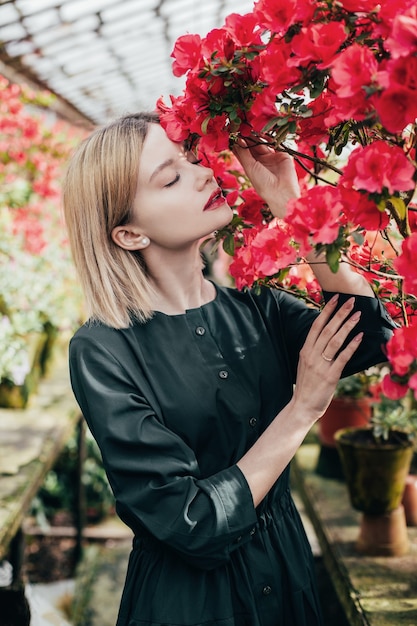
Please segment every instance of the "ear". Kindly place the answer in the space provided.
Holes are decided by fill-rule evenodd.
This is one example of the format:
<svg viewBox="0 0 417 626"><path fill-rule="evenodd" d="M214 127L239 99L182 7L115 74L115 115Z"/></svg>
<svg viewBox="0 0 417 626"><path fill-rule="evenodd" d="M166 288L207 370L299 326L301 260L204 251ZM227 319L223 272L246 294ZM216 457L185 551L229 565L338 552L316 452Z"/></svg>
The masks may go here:
<svg viewBox="0 0 417 626"><path fill-rule="evenodd" d="M117 226L112 230L111 235L113 242L120 247L126 250L141 250L149 246L150 242L149 238L146 236L138 229L133 226L127 225Z"/></svg>

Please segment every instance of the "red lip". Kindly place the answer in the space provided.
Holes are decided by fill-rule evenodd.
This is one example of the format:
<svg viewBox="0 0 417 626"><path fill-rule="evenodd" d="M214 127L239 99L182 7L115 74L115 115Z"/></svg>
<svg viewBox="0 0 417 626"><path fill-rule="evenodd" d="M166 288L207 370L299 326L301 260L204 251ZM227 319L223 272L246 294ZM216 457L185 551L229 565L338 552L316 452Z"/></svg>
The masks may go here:
<svg viewBox="0 0 417 626"><path fill-rule="evenodd" d="M211 195L209 199L205 205L203 211L209 210L210 208L214 208L214 205L220 200L221 200L222 204L225 200L222 194L222 190L218 187Z"/></svg>

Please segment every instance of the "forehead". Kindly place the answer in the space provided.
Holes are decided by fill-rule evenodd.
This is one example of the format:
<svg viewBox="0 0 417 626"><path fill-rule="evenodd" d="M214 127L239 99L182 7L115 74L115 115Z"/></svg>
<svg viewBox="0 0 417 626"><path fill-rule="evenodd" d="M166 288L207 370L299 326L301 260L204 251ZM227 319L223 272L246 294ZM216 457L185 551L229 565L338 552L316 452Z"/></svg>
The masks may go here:
<svg viewBox="0 0 417 626"><path fill-rule="evenodd" d="M179 155L184 153L184 148L182 143L175 143L169 139L164 129L158 124L150 124L143 145L140 163L140 170L151 173L160 163L169 158L174 158Z"/></svg>

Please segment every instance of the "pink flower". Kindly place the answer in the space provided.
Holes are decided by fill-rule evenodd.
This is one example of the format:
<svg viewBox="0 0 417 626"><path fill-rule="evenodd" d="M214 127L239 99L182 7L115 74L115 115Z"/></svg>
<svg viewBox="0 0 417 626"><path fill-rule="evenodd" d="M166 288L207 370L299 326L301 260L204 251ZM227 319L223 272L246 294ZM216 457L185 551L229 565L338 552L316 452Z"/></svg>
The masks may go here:
<svg viewBox="0 0 417 626"><path fill-rule="evenodd" d="M394 266L398 273L404 277L404 290L407 292L417 296L417 233L414 233L402 241L402 253L394 261Z"/></svg>
<svg viewBox="0 0 417 626"><path fill-rule="evenodd" d="M348 163L345 168L342 180L343 185L359 190L363 190L369 193L382 193L385 188L391 195L396 191L402 191L413 189L415 184L413 180L414 168L405 155L402 149L397 146L393 146L380 139L369 145L355 149L351 154Z"/></svg>
<svg viewBox="0 0 417 626"><path fill-rule="evenodd" d="M296 248L290 244L290 231L287 224L275 224L274 226L260 230L251 243L252 253L257 274L261 277L272 276L288 266L290 264L295 262L297 255Z"/></svg>
<svg viewBox="0 0 417 626"><path fill-rule="evenodd" d="M297 8L298 0L256 0L254 7L254 13L259 23L270 30L279 34L285 33L292 24L296 21Z"/></svg>
<svg viewBox="0 0 417 626"><path fill-rule="evenodd" d="M358 92L363 91L364 87L371 85L376 75L378 67L377 62L373 53L368 47L354 43L342 52L332 61L331 70L331 75L336 87L336 95L340 98L348 98L356 95Z"/></svg>
<svg viewBox="0 0 417 626"><path fill-rule="evenodd" d="M408 124L414 122L417 116L417 92L398 85L396 85L384 91L383 91L379 98L374 99L375 108L378 114L382 124L390 133L401 133Z"/></svg>
<svg viewBox="0 0 417 626"><path fill-rule="evenodd" d="M402 398L406 395L408 388L407 384L401 384L393 380L389 374L386 374L381 382L381 389L383 394L387 397L393 400L398 400Z"/></svg>
<svg viewBox="0 0 417 626"><path fill-rule="evenodd" d="M175 43L171 56L174 60L172 66L173 74L178 77L184 75L188 70L192 69L199 64L201 51L201 36L188 34L178 38Z"/></svg>
<svg viewBox="0 0 417 626"><path fill-rule="evenodd" d="M180 96L176 98L170 95L172 107L168 107L164 102L162 97L159 98L156 104L156 108L159 114L161 126L162 126L171 140L175 142L183 142L189 135L189 128L191 123L191 119L184 115L185 111L185 107L182 106L184 102L184 97Z"/></svg>
<svg viewBox="0 0 417 626"><path fill-rule="evenodd" d="M338 236L339 230L340 218L343 206L340 200L339 191L333 187L323 186L316 186L308 190L307 195L295 200L291 200L288 204L288 212L285 220L291 225L294 235L294 239L302 245L304 254L311 248L310 239L314 243L329 244L334 242Z"/></svg>
<svg viewBox="0 0 417 626"><path fill-rule="evenodd" d="M404 14L399 9L393 21L391 34L385 42L385 47L391 52L391 56L395 59L402 56L406 56L417 52L417 6L413 3L415 5L410 7Z"/></svg>
<svg viewBox="0 0 417 626"><path fill-rule="evenodd" d="M351 188L345 188L341 187L340 191L343 204L343 210L349 222L356 226L360 225L367 230L375 231L385 229L389 222L389 217L386 212L379 209L375 202L370 199L368 195L355 190Z"/></svg>
<svg viewBox="0 0 417 626"><path fill-rule="evenodd" d="M261 45L262 43L258 21L253 13L242 15L235 13L233 13L226 17L224 27L232 36L236 43L240 46L246 46Z"/></svg>
<svg viewBox="0 0 417 626"><path fill-rule="evenodd" d="M265 51L261 53L260 77L262 81L266 82L273 91L278 94L287 88L297 83L301 78L301 73L298 69L290 67L288 63L291 53L291 48L290 44L286 43L284 39L278 38L274 38L270 42Z"/></svg>
<svg viewBox="0 0 417 626"><path fill-rule="evenodd" d="M291 47L295 56L288 61L289 66L307 65L311 62L319 62L317 66L319 69L332 60L334 56L346 39L346 34L344 25L340 22L311 24L306 27L301 29L300 33L294 36L291 42Z"/></svg>
<svg viewBox="0 0 417 626"><path fill-rule="evenodd" d="M394 374L401 376L406 376L409 372L409 368L415 361L417 357L417 326L405 326L395 329L392 337L386 345L388 359L391 364Z"/></svg>
<svg viewBox="0 0 417 626"><path fill-rule="evenodd" d="M248 188L241 193L242 203L237 206L238 213L246 222L257 225L261 225L263 222L263 216L262 211L265 207L265 202L257 193L253 188Z"/></svg>

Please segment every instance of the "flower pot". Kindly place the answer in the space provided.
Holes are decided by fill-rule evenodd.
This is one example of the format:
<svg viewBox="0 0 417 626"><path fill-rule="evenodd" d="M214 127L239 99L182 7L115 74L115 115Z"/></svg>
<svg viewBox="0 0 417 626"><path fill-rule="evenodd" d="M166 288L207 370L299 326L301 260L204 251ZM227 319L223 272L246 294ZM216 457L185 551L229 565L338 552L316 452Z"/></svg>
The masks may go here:
<svg viewBox="0 0 417 626"><path fill-rule="evenodd" d="M320 443L320 451L316 468L316 473L327 478L340 480L344 480L344 474L334 436L337 431L343 428L369 425L372 413L371 399L369 397L355 398L344 396L333 398L328 408L322 417L318 422L318 436Z"/></svg>
<svg viewBox="0 0 417 626"><path fill-rule="evenodd" d="M357 551L368 556L401 556L407 553L409 549L409 541L404 508L401 504L398 508L380 515L369 515L365 513L362 515L359 534L356 544Z"/></svg>
<svg viewBox="0 0 417 626"><path fill-rule="evenodd" d="M391 430L389 440L375 441L371 428L349 428L338 431L335 435L337 445L346 479L350 501L353 508L363 513L356 547L359 552L371 555L393 556L406 553L409 548L404 509L401 503L413 453L413 445L404 432Z"/></svg>

